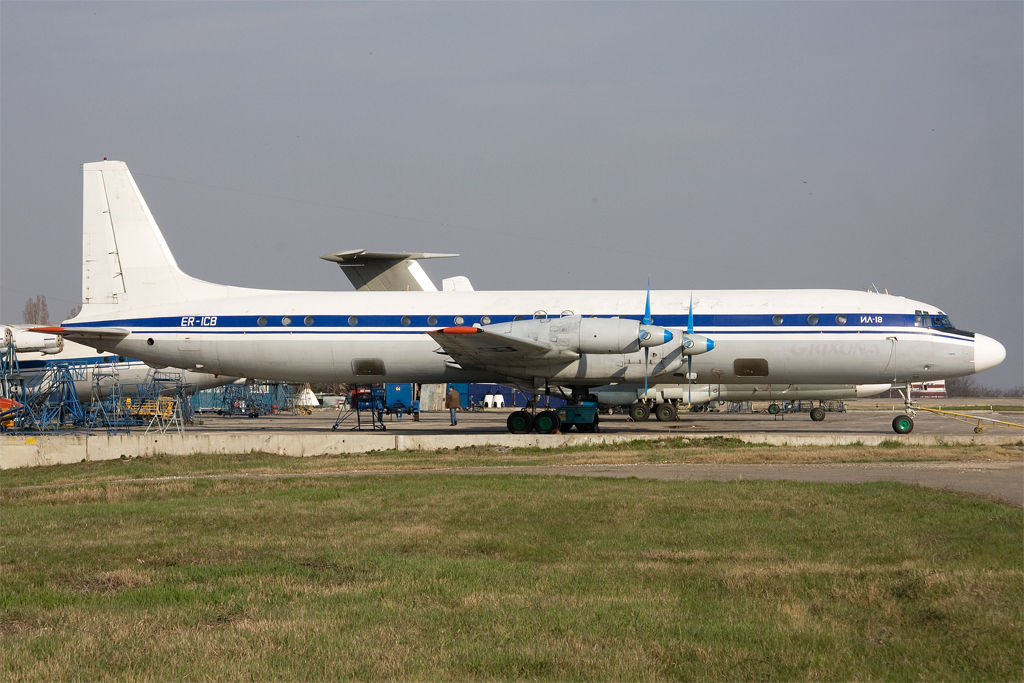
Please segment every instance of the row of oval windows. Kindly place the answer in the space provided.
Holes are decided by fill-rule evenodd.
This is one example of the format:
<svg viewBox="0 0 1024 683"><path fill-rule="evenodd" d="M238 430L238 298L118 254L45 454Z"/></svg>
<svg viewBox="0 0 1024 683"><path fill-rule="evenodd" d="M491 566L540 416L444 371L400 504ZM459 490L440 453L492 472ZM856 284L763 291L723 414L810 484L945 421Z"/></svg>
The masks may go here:
<svg viewBox="0 0 1024 683"><path fill-rule="evenodd" d="M817 325L819 321L819 315L811 314L807 316L806 320L809 325ZM835 315L835 323L838 325L845 325L847 322L847 316L842 314ZM784 317L781 315L774 315L772 321L774 325L781 325L784 321Z"/></svg>
<svg viewBox="0 0 1024 683"><path fill-rule="evenodd" d="M291 326L293 322L292 317L285 316L281 318L281 326ZM359 324L359 317L354 315L349 317L347 322L351 326L355 326ZM268 325L268 317L262 316L257 319L257 325L262 327ZM303 320L304 326L312 326L315 320L313 316L306 316ZM427 325L438 325L438 320L437 316L429 316L427 319ZM403 326L408 326L412 322L410 316L403 316L400 321ZM461 325L465 323L465 318L457 315L454 319L454 325ZM490 324L491 320L490 316L481 316L480 323L484 325ZM522 319L522 316L517 316L517 319Z"/></svg>
<svg viewBox="0 0 1024 683"><path fill-rule="evenodd" d="M847 322L847 315L840 314L835 316L835 324L844 326ZM819 316L812 314L807 316L806 320L809 325L817 325L819 321ZM774 325L782 325L785 318L781 315L774 315L772 321ZM348 318L348 325L353 326L359 325L359 317L353 315ZM306 316L303 320L304 326L311 326L315 323L313 316ZM257 325L262 327L268 324L268 317L262 316L257 319ZM281 318L281 325L290 326L293 321L291 317L286 316ZM427 325L438 325L438 316L428 316ZM462 325L466 322L464 316L456 316L453 321L455 325ZM492 319L488 316L481 316L479 323L485 325L490 324ZM400 321L403 326L407 326L411 324L410 316L403 316ZM516 319L523 319L523 316L516 316Z"/></svg>

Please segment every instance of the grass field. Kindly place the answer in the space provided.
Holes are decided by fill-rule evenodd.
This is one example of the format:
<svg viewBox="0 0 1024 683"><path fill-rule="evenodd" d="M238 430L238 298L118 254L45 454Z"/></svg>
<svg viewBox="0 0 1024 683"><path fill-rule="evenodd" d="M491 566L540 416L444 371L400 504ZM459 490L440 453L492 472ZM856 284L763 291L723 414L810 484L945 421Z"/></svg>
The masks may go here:
<svg viewBox="0 0 1024 683"><path fill-rule="evenodd" d="M892 484L824 485L771 482L703 483L504 476L413 475L318 477L319 471L423 466L419 454L376 454L359 458L291 459L266 456L163 458L0 472L0 680L112 679L334 679L341 678L462 679L863 679L1020 680L1024 669L1024 521L1021 509L955 494ZM295 479L133 479L219 471L302 472ZM435 456L485 462L559 458L558 454L480 452ZM660 449L621 449L615 459L678 459L682 445L663 444ZM881 449L835 456L848 459L928 457L915 450ZM696 446L697 458L726 458L742 449L711 443ZM1020 457L997 449L983 458ZM784 457L763 446L759 458Z"/></svg>
<svg viewBox="0 0 1024 683"><path fill-rule="evenodd" d="M560 449L490 447L485 446L425 452L407 451L383 451L364 454L293 458L260 453L229 455L196 455L188 457L151 457L5 470L0 470L0 488L38 484L68 484L168 476L245 473L303 473L361 471L387 471L468 466L620 464L651 463L812 463L900 461L1001 461L1020 460L1024 451L1024 442L1013 445L912 445L893 439L872 447L857 445L824 448L816 446L774 446L718 436L693 438L672 437L656 440L641 440L598 446L577 446Z"/></svg>

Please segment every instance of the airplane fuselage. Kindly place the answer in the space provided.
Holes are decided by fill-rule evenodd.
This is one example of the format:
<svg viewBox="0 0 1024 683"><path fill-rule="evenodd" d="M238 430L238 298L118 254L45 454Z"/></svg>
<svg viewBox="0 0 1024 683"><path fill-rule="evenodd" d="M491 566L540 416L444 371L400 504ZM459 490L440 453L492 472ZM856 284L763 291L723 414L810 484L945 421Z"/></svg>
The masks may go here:
<svg viewBox="0 0 1024 683"><path fill-rule="evenodd" d="M100 304L74 320L75 326L116 327L132 331L119 341L103 340L100 348L157 364L199 370L203 372L279 380L366 383L388 380L424 382L517 380L521 384L541 377L552 384L593 386L607 383L644 382L644 353L585 354L572 361L535 362L519 367L462 369L453 362L426 333L449 326L493 325L515 319L569 315L640 318L644 309L645 291L293 292L224 287L219 298L131 308L131 317L119 316L114 305L106 317ZM652 291L652 316L658 326L684 330L692 293L694 332L715 339L714 350L691 358L694 383L764 384L773 382L854 384L917 381L966 375L978 371L976 355L991 339L949 326L932 326L932 320L944 317L936 306L880 293L839 290L762 290L696 291ZM649 350L650 382L685 383L686 359L669 344Z"/></svg>

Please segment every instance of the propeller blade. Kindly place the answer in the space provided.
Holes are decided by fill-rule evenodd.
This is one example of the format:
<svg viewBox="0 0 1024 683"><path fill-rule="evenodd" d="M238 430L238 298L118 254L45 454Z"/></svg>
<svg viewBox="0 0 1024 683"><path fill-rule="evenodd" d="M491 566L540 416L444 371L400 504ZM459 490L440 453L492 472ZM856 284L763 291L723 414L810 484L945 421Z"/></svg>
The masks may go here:
<svg viewBox="0 0 1024 683"><path fill-rule="evenodd" d="M649 352L649 348L645 347L644 349L645 361L645 379L644 394L644 398L646 398L648 392L649 370L648 366Z"/></svg>
<svg viewBox="0 0 1024 683"><path fill-rule="evenodd" d="M652 325L652 320L650 308L650 279L648 279L646 298L644 315L642 321L643 325Z"/></svg>
<svg viewBox="0 0 1024 683"><path fill-rule="evenodd" d="M693 301L692 290L691 292L688 315L687 333L692 335L693 331Z"/></svg>
<svg viewBox="0 0 1024 683"><path fill-rule="evenodd" d="M692 374L692 356L687 356L687 401L688 405L692 405L692 382L691 378Z"/></svg>
<svg viewBox="0 0 1024 683"><path fill-rule="evenodd" d="M648 279L644 313L642 321L642 325L652 325L652 318L650 308L650 276ZM649 380L649 349L646 345L644 348L645 364L645 372L644 399L647 396Z"/></svg>

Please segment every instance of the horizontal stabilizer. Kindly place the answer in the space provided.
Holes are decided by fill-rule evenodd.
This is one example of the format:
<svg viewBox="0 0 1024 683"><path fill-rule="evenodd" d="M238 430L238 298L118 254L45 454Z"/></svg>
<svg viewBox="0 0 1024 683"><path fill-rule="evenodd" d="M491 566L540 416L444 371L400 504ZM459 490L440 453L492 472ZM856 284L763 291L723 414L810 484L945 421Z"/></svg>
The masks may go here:
<svg viewBox="0 0 1024 683"><path fill-rule="evenodd" d="M397 252L370 252L363 249L357 249L323 254L321 259L337 263L358 291L438 291L436 287L419 264L417 259L445 258L458 256L458 254Z"/></svg>
<svg viewBox="0 0 1024 683"><path fill-rule="evenodd" d="M116 341L122 339L130 334L130 330L126 328L114 327L99 327L69 326L65 327L58 326L54 327L31 327L29 331L50 334L57 334L73 341L91 345L91 342L102 341Z"/></svg>

